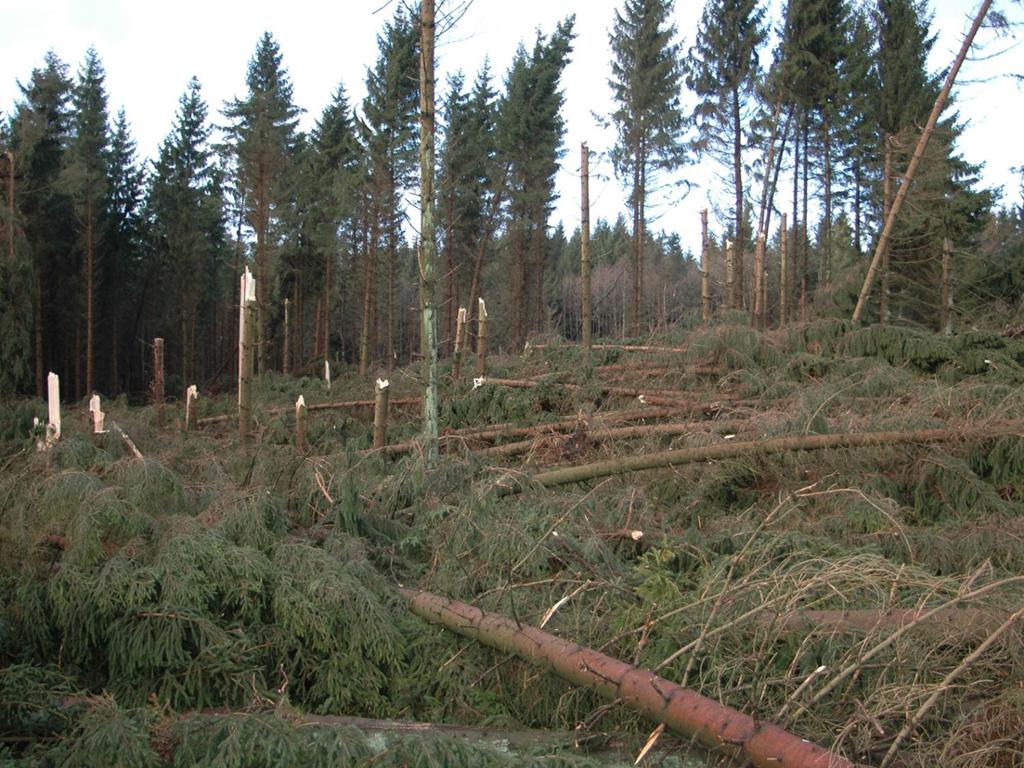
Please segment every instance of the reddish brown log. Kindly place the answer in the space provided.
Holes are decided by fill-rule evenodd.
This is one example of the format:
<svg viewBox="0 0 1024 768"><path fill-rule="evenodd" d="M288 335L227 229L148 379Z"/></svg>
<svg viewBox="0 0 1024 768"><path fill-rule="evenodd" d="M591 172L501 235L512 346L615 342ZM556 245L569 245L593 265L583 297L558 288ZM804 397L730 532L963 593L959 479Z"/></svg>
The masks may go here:
<svg viewBox="0 0 1024 768"><path fill-rule="evenodd" d="M706 747L747 759L757 768L853 768L854 764L777 726L734 710L648 671L499 615L486 613L473 606L420 591L400 589L415 614L428 621L440 624L457 633L551 670L571 683L589 688L611 699L616 699Z"/></svg>

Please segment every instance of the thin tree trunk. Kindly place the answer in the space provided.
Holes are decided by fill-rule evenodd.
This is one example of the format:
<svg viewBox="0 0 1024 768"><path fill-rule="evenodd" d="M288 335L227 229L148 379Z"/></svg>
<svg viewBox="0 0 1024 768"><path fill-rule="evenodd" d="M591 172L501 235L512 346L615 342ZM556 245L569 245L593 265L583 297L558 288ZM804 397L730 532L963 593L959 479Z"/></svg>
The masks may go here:
<svg viewBox="0 0 1024 768"><path fill-rule="evenodd" d="M832 240L832 174L831 151L831 129L827 107L823 112L824 172L824 240L822 250L819 283L827 287L830 283Z"/></svg>
<svg viewBox="0 0 1024 768"><path fill-rule="evenodd" d="M704 323L709 323L711 316L711 299L710 276L708 226L708 211L705 207L700 214L701 222L701 318Z"/></svg>
<svg viewBox="0 0 1024 768"><path fill-rule="evenodd" d="M801 262L800 267L800 316L801 322L807 322L809 318L808 276L809 264L808 200L809 162L808 140L809 136L808 116L805 112L803 128L804 140L802 191L802 214L801 221L802 227L800 243Z"/></svg>
<svg viewBox="0 0 1024 768"><path fill-rule="evenodd" d="M940 332L945 335L953 335L953 302L951 282L951 256L952 246L949 238L944 238L942 249L941 303L940 322Z"/></svg>
<svg viewBox="0 0 1024 768"><path fill-rule="evenodd" d="M44 371L43 348L42 284L39 268L38 267L33 270L34 284L34 345L36 397L41 400L44 396L44 388L45 384Z"/></svg>
<svg viewBox="0 0 1024 768"><path fill-rule="evenodd" d="M364 268L362 313L362 321L360 337L359 360L359 375L364 376L367 372L370 361L370 350L371 326L373 322L373 300L377 255L377 245L379 240L380 196L380 189L374 193L371 217L371 228L369 240L366 250L366 258Z"/></svg>
<svg viewBox="0 0 1024 768"><path fill-rule="evenodd" d="M733 134L733 164L735 201L735 224L734 277L730 302L730 308L737 309L743 309L743 281L745 240L743 230L743 204L744 192L742 172L742 128L739 97L738 89L734 88L732 94Z"/></svg>
<svg viewBox="0 0 1024 768"><path fill-rule="evenodd" d="M420 10L421 45L420 58L420 131L421 211L420 226L422 261L420 269L423 302L422 309L422 332L427 353L424 362L423 377L426 383L423 399L423 432L425 444L424 460L427 467L435 466L438 456L438 383L436 295L436 246L433 213L434 195L433 187L435 166L434 149L435 112L434 93L434 57L435 31L434 0L422 0Z"/></svg>
<svg viewBox="0 0 1024 768"><path fill-rule="evenodd" d="M91 395L94 390L94 229L93 200L89 197L86 201L86 258L85 262L86 304L86 374L85 385L86 393Z"/></svg>
<svg viewBox="0 0 1024 768"><path fill-rule="evenodd" d="M803 768L854 768L852 763L777 726L753 718L644 670L511 619L484 612L473 606L420 591L400 588L399 593L409 602L412 612L430 622L440 624L457 633L551 670L571 683L593 690L608 698L620 700L649 717L710 748L722 749L748 760L757 768L776 768L781 765Z"/></svg>
<svg viewBox="0 0 1024 768"><path fill-rule="evenodd" d="M787 316L791 318L794 316L799 292L798 268L799 248L799 174L801 155L801 143L800 116L797 112L797 122L794 132L793 167L792 220L792 236L790 244L790 265L792 269L793 280L789 282L792 295L789 299L794 310L793 314L787 310Z"/></svg>
<svg viewBox="0 0 1024 768"><path fill-rule="evenodd" d="M334 256L332 252L328 252L325 259L324 281L323 294L324 317L323 326L323 342L322 344L324 357L330 360L331 312L331 300L333 261Z"/></svg>
<svg viewBox="0 0 1024 768"><path fill-rule="evenodd" d="M980 27L991 5L992 0L983 0L975 19L947 76L942 89L937 97L927 123L918 141L909 165L904 175L881 234L852 318L854 323L859 323L862 316L868 295L872 287L882 254L887 247L896 219L905 200L929 140L957 75Z"/></svg>
<svg viewBox="0 0 1024 768"><path fill-rule="evenodd" d="M783 327L787 324L788 278L788 269L787 250L788 246L787 229L787 214L782 211L779 235L780 239L779 248L780 269L779 274L779 327Z"/></svg>
<svg viewBox="0 0 1024 768"><path fill-rule="evenodd" d="M257 165L256 188L256 203L257 225L256 229L257 245L257 272L255 276L258 294L256 304L257 320L256 327L256 370L261 373L267 370L268 322L268 302L270 278L268 245L269 221L268 181L264 158L260 157Z"/></svg>
<svg viewBox="0 0 1024 768"><path fill-rule="evenodd" d="M882 324L887 324L890 320L891 274L891 251L888 242L882 254L879 311L879 319ZM887 135L883 140L883 222L887 220L892 207L892 183L893 137Z"/></svg>
<svg viewBox="0 0 1024 768"><path fill-rule="evenodd" d="M589 182L589 151L587 145L585 141L581 145L581 316L581 333L583 346L588 356L588 365L592 342L591 299L591 280L589 250L590 221Z"/></svg>

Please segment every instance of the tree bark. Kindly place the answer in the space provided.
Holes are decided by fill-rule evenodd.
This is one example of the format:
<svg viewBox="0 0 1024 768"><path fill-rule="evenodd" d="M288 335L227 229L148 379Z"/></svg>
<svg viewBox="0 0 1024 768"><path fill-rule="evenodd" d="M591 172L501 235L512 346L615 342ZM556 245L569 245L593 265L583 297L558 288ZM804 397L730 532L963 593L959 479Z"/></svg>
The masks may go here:
<svg viewBox="0 0 1024 768"><path fill-rule="evenodd" d="M779 248L780 269L779 274L779 327L784 327L787 322L788 280L788 269L787 250L788 246L787 229L787 214L782 211L779 235L780 239Z"/></svg>
<svg viewBox="0 0 1024 768"><path fill-rule="evenodd" d="M883 325L890 322L891 270L891 250L887 243L882 255L879 306L879 320ZM892 143L893 137L886 136L883 141L883 221L887 220L892 207L892 162L893 148Z"/></svg>
<svg viewBox="0 0 1024 768"><path fill-rule="evenodd" d="M735 195L735 223L733 264L734 274L730 307L734 309L743 309L743 284L745 240L743 230L743 206L744 190L742 172L742 128L739 93L735 87L732 92L733 138L733 164Z"/></svg>
<svg viewBox="0 0 1024 768"><path fill-rule="evenodd" d="M400 588L399 593L409 602L412 612L430 622L440 624L457 633L551 670L571 683L591 689L608 698L615 699L707 747L747 759L757 768L792 766L796 768L854 768L852 763L777 726L748 716L647 671L516 621L494 614L488 614L473 606L424 592Z"/></svg>
<svg viewBox="0 0 1024 768"><path fill-rule="evenodd" d="M423 377L426 383L423 398L423 434L425 442L424 460L427 467L436 465L438 454L438 381L436 295L436 248L433 213L434 195L434 130L435 126L434 77L435 15L434 0L422 0L420 10L421 49L420 54L420 126L421 210L420 227L422 262L420 266L422 297L422 328L425 351Z"/></svg>
<svg viewBox="0 0 1024 768"><path fill-rule="evenodd" d="M359 355L359 376L366 376L370 361L370 351L371 325L373 321L373 299L375 288L375 278L377 255L377 249L380 231L380 189L374 193L371 217L371 227L369 240L366 250L366 258L364 269L362 312Z"/></svg>
<svg viewBox="0 0 1024 768"><path fill-rule="evenodd" d="M589 179L589 150L585 141L581 146L581 303L581 327L582 345L588 356L588 362L591 351L592 337L591 304L591 280L589 250L590 222Z"/></svg>
<svg viewBox="0 0 1024 768"><path fill-rule="evenodd" d="M86 382L85 387L86 393L92 395L94 388L94 221L93 202L90 196L86 201L86 248L85 271L86 295Z"/></svg>
<svg viewBox="0 0 1024 768"><path fill-rule="evenodd" d="M711 314L711 301L708 229L708 211L705 207L701 212L701 305L701 318L704 323L710 322Z"/></svg>
<svg viewBox="0 0 1024 768"><path fill-rule="evenodd" d="M980 27L991 5L992 0L983 0L975 19L948 73L942 89L936 99L926 125L918 141L909 165L902 179L891 209L887 217L857 302L852 318L854 323L859 323L878 268L881 257L887 247L896 220L907 196L926 147L957 75Z"/></svg>

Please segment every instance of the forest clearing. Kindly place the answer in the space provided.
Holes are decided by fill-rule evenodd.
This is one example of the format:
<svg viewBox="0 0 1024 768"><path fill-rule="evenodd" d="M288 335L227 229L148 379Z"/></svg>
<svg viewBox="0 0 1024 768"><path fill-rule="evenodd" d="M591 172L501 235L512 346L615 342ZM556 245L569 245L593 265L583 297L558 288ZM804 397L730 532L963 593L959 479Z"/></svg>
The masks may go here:
<svg viewBox="0 0 1024 768"><path fill-rule="evenodd" d="M681 47L671 0L625 0L610 29L613 147L579 146L579 225L570 236L550 222L565 154L562 79L577 38L572 14L518 49L498 93L486 61L469 89L460 71L436 98L435 46L473 3L394 3L359 107L340 84L313 130L303 133L278 44L266 31L247 69L247 96L226 102L215 128L193 77L156 160L138 162L123 110L111 124L100 56L90 47L75 81L51 49L0 129L3 245L0 278L0 768L182 767L753 766L757 768L1011 768L1024 762L1024 206L1004 207L956 147L964 127L947 108L977 34L1014 26L982 0L948 67L929 69L931 15L920 0L794 0L777 9L749 0L707 0L689 49ZM679 232L650 232L670 175L701 159L720 165L729 202L693 217L700 247L684 250ZM626 190L631 220L590 222L590 160L607 165Z"/></svg>

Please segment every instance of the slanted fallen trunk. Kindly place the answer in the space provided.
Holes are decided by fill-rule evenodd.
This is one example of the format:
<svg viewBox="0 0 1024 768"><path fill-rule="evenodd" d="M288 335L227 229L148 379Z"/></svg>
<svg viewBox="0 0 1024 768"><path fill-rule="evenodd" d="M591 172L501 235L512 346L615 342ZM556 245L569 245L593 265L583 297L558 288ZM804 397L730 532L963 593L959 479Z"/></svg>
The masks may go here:
<svg viewBox="0 0 1024 768"><path fill-rule="evenodd" d="M586 441L592 443L606 442L656 436L660 437L684 435L696 432L734 432L751 427L750 421L735 420L721 422L693 421L674 423L645 425L611 428L598 428L586 434ZM529 452L535 443L533 439L483 448L477 452L482 455L491 455L510 456Z"/></svg>
<svg viewBox="0 0 1024 768"><path fill-rule="evenodd" d="M550 487L632 472L674 466L696 462L745 456L765 455L786 452L875 446L891 444L903 444L969 441L1012 435L1024 435L1024 419L978 427L815 435L798 435L755 441L746 441L644 454L556 469L534 475L531 481L545 487ZM522 485L500 486L499 493L505 495L521 492Z"/></svg>
<svg viewBox="0 0 1024 768"><path fill-rule="evenodd" d="M609 698L616 699L706 747L747 759L757 768L853 768L854 764L775 725L755 719L645 670L531 627L495 614L488 614L473 606L417 590L399 589L415 614L460 634L549 669L573 684L587 687Z"/></svg>

